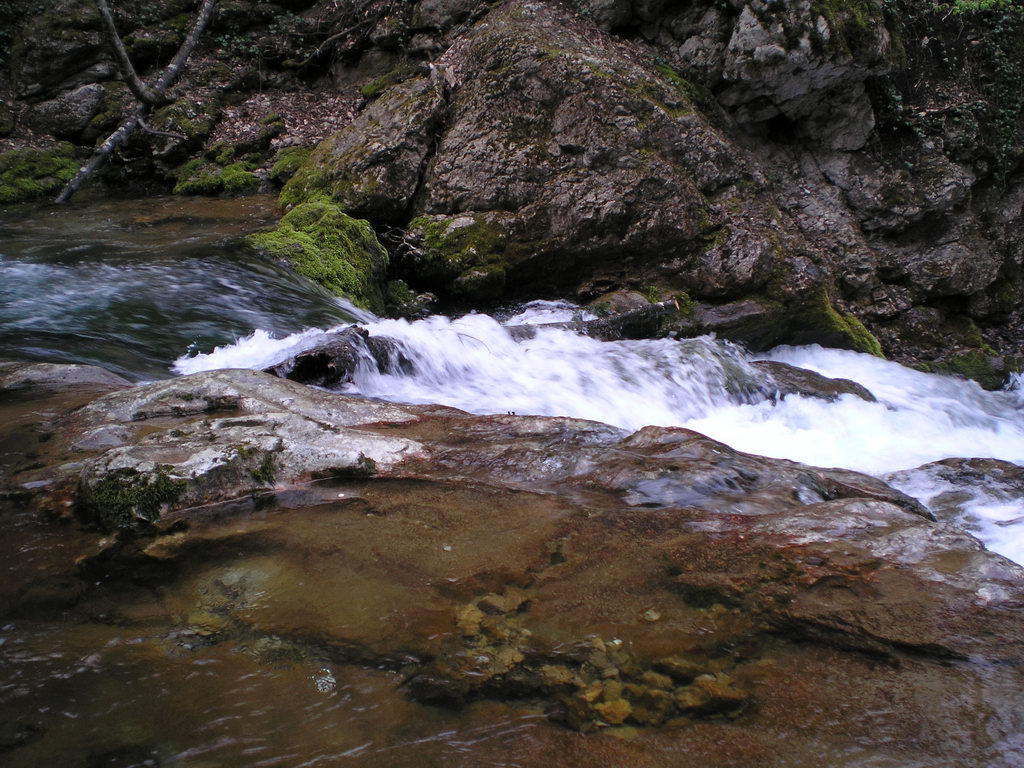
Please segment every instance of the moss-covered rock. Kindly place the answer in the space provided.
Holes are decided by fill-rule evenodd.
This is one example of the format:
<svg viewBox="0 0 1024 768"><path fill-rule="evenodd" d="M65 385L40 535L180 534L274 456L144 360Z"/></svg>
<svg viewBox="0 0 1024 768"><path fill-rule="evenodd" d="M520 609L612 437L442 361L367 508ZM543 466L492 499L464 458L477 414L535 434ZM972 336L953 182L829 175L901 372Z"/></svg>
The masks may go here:
<svg viewBox="0 0 1024 768"><path fill-rule="evenodd" d="M175 502L185 490L186 482L175 478L159 467L153 474L144 474L134 469L124 468L115 471L94 485L80 484L78 496L78 513L110 530L135 528L158 520L165 505Z"/></svg>
<svg viewBox="0 0 1024 768"><path fill-rule="evenodd" d="M99 105L96 111L82 135L82 139L90 141L104 139L117 128L128 112L129 106L134 100L128 88L123 82L115 81L110 81L102 84L103 90Z"/></svg>
<svg viewBox="0 0 1024 768"><path fill-rule="evenodd" d="M244 162L235 162L224 167L201 158L195 158L174 171L172 176L178 180L173 189L173 194L184 195L210 195L225 194L229 196L237 196L254 193L259 188L260 182L259 177L252 172L252 166Z"/></svg>
<svg viewBox="0 0 1024 768"><path fill-rule="evenodd" d="M361 95L367 99L375 99L390 87L416 76L419 72L419 66L408 60L404 60L395 67L380 77L375 79L360 88Z"/></svg>
<svg viewBox="0 0 1024 768"><path fill-rule="evenodd" d="M853 314L837 311L826 291L821 291L796 313L791 316L790 323L791 329L787 335L789 343L817 343L827 346L850 349L884 358L883 350L879 341Z"/></svg>
<svg viewBox="0 0 1024 768"><path fill-rule="evenodd" d="M285 184L309 158L313 150L309 147L286 147L278 151L269 172L269 178L277 184Z"/></svg>
<svg viewBox="0 0 1024 768"><path fill-rule="evenodd" d="M248 238L252 245L288 262L298 272L336 293L347 297L359 305L377 312L383 311L384 305L381 287L388 263L388 255L367 221L354 219L336 204L322 201L301 204L287 214L275 230L253 235Z"/></svg>
<svg viewBox="0 0 1024 768"><path fill-rule="evenodd" d="M153 128L162 131L180 134L186 138L177 141L175 145L167 150L170 155L180 155L200 148L208 139L220 117L221 111L220 105L214 98L202 101L183 98L155 111L150 121Z"/></svg>
<svg viewBox="0 0 1024 768"><path fill-rule="evenodd" d="M353 215L367 218L377 223L398 223L403 219L420 184L422 166L426 160L445 109L442 87L428 78L419 78L391 88L342 131L321 143L306 163L302 165L283 189L280 199L282 206L296 205L310 200L328 198L338 203Z"/></svg>
<svg viewBox="0 0 1024 768"><path fill-rule="evenodd" d="M0 154L0 203L13 203L34 200L57 193L77 172L79 164L75 157L75 148L69 143L63 143L53 150L17 150Z"/></svg>
<svg viewBox="0 0 1024 768"><path fill-rule="evenodd" d="M940 360L919 363L915 366L921 370L933 373L942 373L959 376L973 380L987 390L999 390L1006 384L1007 378L1010 374L1024 371L1024 356L998 356L991 347L983 346L979 348L960 349Z"/></svg>
<svg viewBox="0 0 1024 768"><path fill-rule="evenodd" d="M231 196L235 196L254 193L258 188L260 183L259 179L251 170L251 166L243 162L238 162L225 167L220 174L220 179L225 193Z"/></svg>

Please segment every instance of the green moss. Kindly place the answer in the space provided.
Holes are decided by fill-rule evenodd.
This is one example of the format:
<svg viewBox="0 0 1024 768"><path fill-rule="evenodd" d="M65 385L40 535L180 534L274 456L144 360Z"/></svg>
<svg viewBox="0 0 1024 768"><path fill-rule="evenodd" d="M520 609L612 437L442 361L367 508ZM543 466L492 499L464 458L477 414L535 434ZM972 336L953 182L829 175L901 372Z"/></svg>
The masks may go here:
<svg viewBox="0 0 1024 768"><path fill-rule="evenodd" d="M118 126L125 114L125 104L128 98L128 88L123 82L110 81L103 84L103 93L98 110L89 123L89 130L98 136L104 138Z"/></svg>
<svg viewBox="0 0 1024 768"><path fill-rule="evenodd" d="M116 470L91 488L81 490L80 507L89 517L94 518L108 528L135 528L140 521L154 522L158 520L165 505L173 504L181 497L187 485L185 481L171 478L166 467L160 467L155 476L146 475L129 468Z"/></svg>
<svg viewBox="0 0 1024 768"><path fill-rule="evenodd" d="M223 183L220 175L221 169L217 166L208 162L201 158L196 158L187 162L171 174L178 180L173 189L173 194L180 195L215 195L223 191Z"/></svg>
<svg viewBox="0 0 1024 768"><path fill-rule="evenodd" d="M213 102L200 102L189 99L179 99L174 103L156 110L150 122L155 129L183 134L191 145L199 145L207 139L219 119L220 113L220 106Z"/></svg>
<svg viewBox="0 0 1024 768"><path fill-rule="evenodd" d="M998 390L1003 386L1004 376L1002 372L995 370L990 350L978 349L970 349L956 353L945 360L919 364L918 368L927 372L957 375L976 381L984 388L990 390Z"/></svg>
<svg viewBox="0 0 1024 768"><path fill-rule="evenodd" d="M279 184L285 184L309 158L313 150L308 147L287 147L278 151L274 159L274 163L269 172L270 179Z"/></svg>
<svg viewBox="0 0 1024 768"><path fill-rule="evenodd" d="M417 300L417 296L416 292L412 290L406 282L402 280L390 280L385 287L385 300L389 306L402 307L413 305Z"/></svg>
<svg viewBox="0 0 1024 768"><path fill-rule="evenodd" d="M220 172L220 177L224 192L229 195L236 196L253 193L259 186L259 178L251 172L248 164L240 162L229 165Z"/></svg>
<svg viewBox="0 0 1024 768"><path fill-rule="evenodd" d="M223 168L202 158L194 158L181 166L171 174L177 181L173 189L173 194L182 195L210 195L225 194L231 196L238 196L255 192L259 186L259 179L251 170L252 165L242 162L237 162Z"/></svg>
<svg viewBox="0 0 1024 768"><path fill-rule="evenodd" d="M688 100L700 104L705 103L710 100L711 95L710 91L704 86L692 82L683 77L677 72L669 66L660 64L655 67L657 72Z"/></svg>
<svg viewBox="0 0 1024 768"><path fill-rule="evenodd" d="M832 346L842 347L884 358L881 346L876 337L852 314L839 312L834 307L825 291L820 291L793 319L794 335Z"/></svg>
<svg viewBox="0 0 1024 768"><path fill-rule="evenodd" d="M262 486L273 486L275 479L276 464L272 454L268 452L264 456L259 466L255 469L250 471L253 480Z"/></svg>
<svg viewBox="0 0 1024 768"><path fill-rule="evenodd" d="M338 205L324 201L301 204L287 214L275 230L250 236L248 240L253 246L289 262L297 272L319 283L335 293L349 297L357 304L377 312L384 310L380 286L388 263L388 256L368 222L350 217Z"/></svg>
<svg viewBox="0 0 1024 768"><path fill-rule="evenodd" d="M75 147L69 143L63 143L54 150L17 150L0 154L0 203L13 203L33 200L56 194L78 171L79 164L75 157Z"/></svg>
<svg viewBox="0 0 1024 768"><path fill-rule="evenodd" d="M427 279L450 281L470 267L496 261L503 250L504 231L477 215L472 217L472 222L459 226L453 226L453 219L441 218L419 217L409 223L410 231L420 231L423 236L423 251L425 258L420 270L421 276Z"/></svg>
<svg viewBox="0 0 1024 768"><path fill-rule="evenodd" d="M679 306L679 314L686 319L692 319L696 310L696 303L689 294L685 292L674 294L674 298Z"/></svg>
<svg viewBox="0 0 1024 768"><path fill-rule="evenodd" d="M412 78L418 74L418 66L410 60L404 60L384 75L364 85L360 90L361 95L367 99L375 99L388 88L396 84Z"/></svg>
<svg viewBox="0 0 1024 768"><path fill-rule="evenodd" d="M815 16L821 16L825 18L832 32L831 38L827 44L828 48L845 52L854 58L862 58L869 52L875 41L879 27L886 26L882 6L875 0L812 0L811 11ZM816 32L811 41L820 46L826 45L825 41L817 37ZM898 36L892 34L893 40L898 40Z"/></svg>

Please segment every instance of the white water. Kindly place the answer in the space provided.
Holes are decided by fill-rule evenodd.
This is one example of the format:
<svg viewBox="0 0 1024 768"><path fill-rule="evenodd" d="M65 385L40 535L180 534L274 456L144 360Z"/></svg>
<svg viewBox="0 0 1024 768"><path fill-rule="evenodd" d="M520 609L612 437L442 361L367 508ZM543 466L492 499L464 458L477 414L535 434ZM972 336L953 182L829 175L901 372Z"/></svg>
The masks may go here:
<svg viewBox="0 0 1024 768"><path fill-rule="evenodd" d="M368 366L359 372L349 391L400 402L445 404L476 413L508 413L568 416L596 420L633 430L649 424L690 427L746 452L825 466L839 466L881 476L948 457L992 457L1024 465L1024 391L986 392L972 382L922 373L866 355L817 347L781 348L761 357L817 371L827 376L852 379L868 388L880 402L870 403L846 394L833 403L794 395L773 403L773 383L741 348L712 339L600 342L561 329L539 328L534 338L516 342L504 328L509 325L547 323L570 319L578 309L551 302L536 302L502 323L486 315L468 315L456 320L437 316L420 321L380 320L364 323L371 334L400 339L415 367L414 375L382 374ZM174 365L179 374L224 367L263 368L316 343L324 331L308 330L279 340L262 331L208 354L181 358ZM1007 523L1024 515L1024 501L1005 495L994 501L980 493L960 507L959 516L990 548L1024 562L1024 523ZM924 472L901 477L901 486L926 503L947 489Z"/></svg>

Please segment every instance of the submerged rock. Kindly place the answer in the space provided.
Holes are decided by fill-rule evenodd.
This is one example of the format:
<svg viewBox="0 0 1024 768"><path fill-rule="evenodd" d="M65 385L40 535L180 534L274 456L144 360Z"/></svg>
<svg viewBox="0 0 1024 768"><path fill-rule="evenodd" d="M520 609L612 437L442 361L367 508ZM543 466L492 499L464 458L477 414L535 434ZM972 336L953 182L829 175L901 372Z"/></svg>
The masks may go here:
<svg viewBox="0 0 1024 768"><path fill-rule="evenodd" d="M31 363L10 362L0 361L0 391L10 392L26 390L62 391L78 389L101 391L106 391L125 388L132 384L127 379L97 366L69 364Z"/></svg>

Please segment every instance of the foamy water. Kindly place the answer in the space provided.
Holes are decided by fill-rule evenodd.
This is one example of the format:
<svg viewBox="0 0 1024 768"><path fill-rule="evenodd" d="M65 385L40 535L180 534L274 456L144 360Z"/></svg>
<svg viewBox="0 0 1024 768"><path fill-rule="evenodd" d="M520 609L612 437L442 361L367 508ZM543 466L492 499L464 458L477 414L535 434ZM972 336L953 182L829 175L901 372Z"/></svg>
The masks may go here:
<svg viewBox="0 0 1024 768"><path fill-rule="evenodd" d="M949 457L992 457L1024 465L1024 424L1022 391L986 392L973 382L918 372L868 355L817 347L781 348L756 359L734 345L706 337L682 341L664 340L601 342L562 329L538 328L533 339L515 341L506 326L557 322L579 316L575 307L552 302L534 302L519 314L500 320L475 313L455 320L438 316L419 321L377 320L363 324L372 334L398 339L416 369L412 375L381 373L369 365L359 371L348 391L400 402L445 404L476 413L508 413L568 416L596 420L633 430L652 424L693 428L745 452L883 475ZM262 368L315 344L325 331L309 330L276 340L262 330L209 354L178 359L174 368L181 373L228 367ZM776 360L863 384L878 398L874 404L846 394L833 403L794 395L773 403L774 383L766 373L751 364L755 359ZM1024 562L1024 524L1015 521L1024 514L1022 500L1004 495L997 499L979 498L959 509L964 523L994 550ZM904 479L903 487L926 503L946 489L925 471Z"/></svg>

